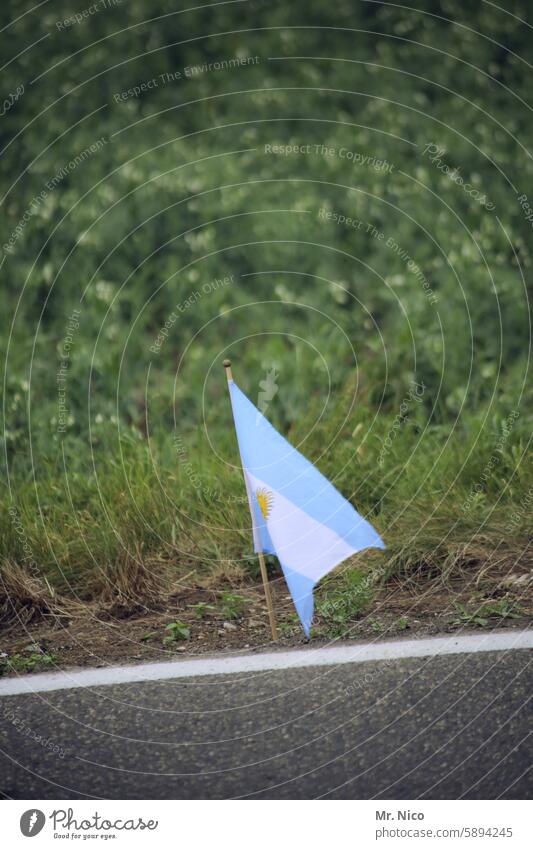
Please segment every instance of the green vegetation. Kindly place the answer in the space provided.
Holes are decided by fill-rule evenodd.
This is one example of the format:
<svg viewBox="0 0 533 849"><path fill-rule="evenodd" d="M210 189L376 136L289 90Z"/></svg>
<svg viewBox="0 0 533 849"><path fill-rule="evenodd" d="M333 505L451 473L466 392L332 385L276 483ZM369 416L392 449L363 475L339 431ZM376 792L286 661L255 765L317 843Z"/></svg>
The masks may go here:
<svg viewBox="0 0 533 849"><path fill-rule="evenodd" d="M190 629L184 622L177 621L167 625L165 629L169 634L163 638L163 643L167 644L178 641L186 640L190 640Z"/></svg>
<svg viewBox="0 0 533 849"><path fill-rule="evenodd" d="M237 619L241 617L243 613L246 600L244 597L233 593L223 592L221 598L220 610L222 618L229 620Z"/></svg>
<svg viewBox="0 0 533 849"><path fill-rule="evenodd" d="M301 626L297 614L293 613L289 613L284 620L277 623L278 632L283 636L290 636L301 633Z"/></svg>
<svg viewBox="0 0 533 849"><path fill-rule="evenodd" d="M153 639L157 637L157 632L148 632L143 635L142 634L141 641L144 642L149 642L153 640Z"/></svg>
<svg viewBox="0 0 533 849"><path fill-rule="evenodd" d="M317 604L317 611L323 624L321 630L324 635L330 638L340 637L349 633L350 626L372 601L373 593L369 580L360 570L346 570L341 578L333 582L335 587L331 590L326 589L321 595Z"/></svg>
<svg viewBox="0 0 533 849"><path fill-rule="evenodd" d="M497 619L503 620L508 619L518 619L525 612L523 608L514 601L505 598L488 604L479 605L477 608L472 607L468 607L464 604L456 603L457 616L449 624L461 626L475 625L481 627L485 627L489 625L489 621Z"/></svg>
<svg viewBox="0 0 533 849"><path fill-rule="evenodd" d="M197 619L203 619L216 611L216 606L208 604L203 602L199 602L189 606L189 608L193 610Z"/></svg>
<svg viewBox="0 0 533 849"><path fill-rule="evenodd" d="M0 659L0 677L10 671L20 674L36 671L42 671L51 666L56 664L57 658L52 654L38 650L39 651L31 651L27 654L16 653L6 658Z"/></svg>
<svg viewBox="0 0 533 849"><path fill-rule="evenodd" d="M504 10L472 0L419 3L419 10L378 3L325 2L221 4L183 12L166 0L129 0L62 30L54 3L23 16L29 4L4 0L0 21L7 31L10 62L3 71L3 95L19 91L0 126L3 211L1 245L3 408L0 531L0 616L24 621L71 603L148 604L186 585L223 590L216 608L226 620L242 616L244 601L233 589L260 581L221 360L230 355L240 387L257 403L263 382L275 387L265 415L373 522L388 544L386 552L367 552L318 599L320 617L334 635L370 606L374 584L386 578L475 578L495 564L503 574L519 562L531 567L533 389L529 376L531 269L531 227L525 203L533 203L533 159L528 149L533 123L530 79L533 45L520 0L510 0ZM165 640L184 639L185 626L176 621ZM195 605L196 616L211 615L210 605Z"/></svg>

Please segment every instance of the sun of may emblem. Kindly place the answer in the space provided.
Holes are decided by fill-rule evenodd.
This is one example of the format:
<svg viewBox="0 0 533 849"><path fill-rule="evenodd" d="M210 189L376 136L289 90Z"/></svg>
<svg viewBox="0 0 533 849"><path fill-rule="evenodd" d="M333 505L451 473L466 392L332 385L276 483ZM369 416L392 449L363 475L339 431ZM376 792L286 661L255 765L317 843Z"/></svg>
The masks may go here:
<svg viewBox="0 0 533 849"><path fill-rule="evenodd" d="M271 492L263 488L258 488L256 491L256 495L259 506L262 514L265 520L268 519L272 509L273 503L273 496Z"/></svg>

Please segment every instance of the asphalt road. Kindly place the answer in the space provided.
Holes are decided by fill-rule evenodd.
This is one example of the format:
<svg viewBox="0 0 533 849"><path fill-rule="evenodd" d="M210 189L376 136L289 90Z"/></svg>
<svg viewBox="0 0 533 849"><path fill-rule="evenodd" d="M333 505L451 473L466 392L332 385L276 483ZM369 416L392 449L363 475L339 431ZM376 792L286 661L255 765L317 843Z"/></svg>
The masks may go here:
<svg viewBox="0 0 533 849"><path fill-rule="evenodd" d="M318 798L446 799L529 798L533 797L531 727L531 650L517 650L389 660L169 679L6 696L0 700L1 750L0 789L7 798L73 799L78 798L256 798L311 799Z"/></svg>

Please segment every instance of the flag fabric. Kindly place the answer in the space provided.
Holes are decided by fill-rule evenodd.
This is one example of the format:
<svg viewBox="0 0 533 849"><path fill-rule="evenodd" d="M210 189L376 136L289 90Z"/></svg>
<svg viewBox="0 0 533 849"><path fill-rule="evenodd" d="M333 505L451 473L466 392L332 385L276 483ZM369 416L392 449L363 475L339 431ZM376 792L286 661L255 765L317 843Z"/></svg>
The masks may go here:
<svg viewBox="0 0 533 849"><path fill-rule="evenodd" d="M309 637L314 607L313 589L319 580L345 559L366 548L386 548L375 530L310 462L283 438L233 381L229 380L232 407L252 521L254 551L275 554L279 560L305 634Z"/></svg>

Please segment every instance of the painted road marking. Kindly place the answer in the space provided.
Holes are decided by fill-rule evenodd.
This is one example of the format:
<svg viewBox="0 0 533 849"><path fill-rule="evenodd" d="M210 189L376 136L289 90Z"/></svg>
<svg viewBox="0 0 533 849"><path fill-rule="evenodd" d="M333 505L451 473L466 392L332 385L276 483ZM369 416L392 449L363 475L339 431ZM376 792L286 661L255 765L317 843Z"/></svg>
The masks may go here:
<svg viewBox="0 0 533 849"><path fill-rule="evenodd" d="M70 670L26 676L11 677L0 681L0 696L45 692L58 690L205 676L329 666L395 659L403 659L495 651L506 651L533 648L533 630L510 630L508 631L383 642L302 649L243 655L234 655L178 660L136 665Z"/></svg>

